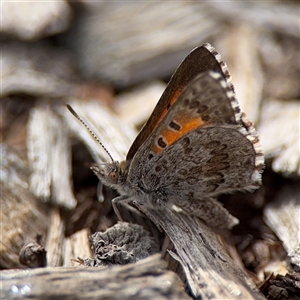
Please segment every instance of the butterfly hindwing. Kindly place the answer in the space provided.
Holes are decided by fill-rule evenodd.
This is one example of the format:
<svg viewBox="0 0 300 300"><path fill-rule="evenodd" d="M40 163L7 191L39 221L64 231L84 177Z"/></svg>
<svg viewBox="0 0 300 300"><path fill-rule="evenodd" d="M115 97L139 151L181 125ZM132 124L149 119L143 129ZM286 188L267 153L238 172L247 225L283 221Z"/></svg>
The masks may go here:
<svg viewBox="0 0 300 300"><path fill-rule="evenodd" d="M256 161L255 140L255 133L249 133L243 126L238 105L230 88L220 74L215 72L206 72L194 78L159 124L137 152L129 169L128 180L133 183L139 183L143 189L150 191L160 190L168 194L180 195L183 199L188 193L194 197L207 196L214 196L218 194L235 190L253 189L259 185L260 178Z"/></svg>

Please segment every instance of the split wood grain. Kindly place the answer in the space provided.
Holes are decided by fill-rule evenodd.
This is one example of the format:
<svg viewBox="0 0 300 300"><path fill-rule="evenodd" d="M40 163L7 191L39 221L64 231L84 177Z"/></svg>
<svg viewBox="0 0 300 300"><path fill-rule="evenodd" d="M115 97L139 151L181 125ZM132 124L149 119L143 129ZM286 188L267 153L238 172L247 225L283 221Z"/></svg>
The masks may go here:
<svg viewBox="0 0 300 300"><path fill-rule="evenodd" d="M62 266L63 260L63 252L65 240L65 235L64 237L65 230L65 226L60 214L59 210L55 207L51 212L51 216L49 229L47 237L46 245L45 247L47 251L47 265L53 267Z"/></svg>
<svg viewBox="0 0 300 300"><path fill-rule="evenodd" d="M109 108L98 101L93 101L82 102L71 98L69 103L80 117L85 121L113 157L113 159L121 161L125 159L127 152L137 133L133 126L129 124L125 124L119 119L116 116ZM65 123L71 134L79 140L84 143L96 163L110 162L110 158L106 152L88 131L68 110L65 106L61 106L59 110L61 115L64 119Z"/></svg>
<svg viewBox="0 0 300 300"><path fill-rule="evenodd" d="M65 267L78 266L78 262L74 261L80 258L92 257L92 254L90 246L89 241L90 230L86 229L83 229L73 234L69 237L65 239L64 244L63 265Z"/></svg>
<svg viewBox="0 0 300 300"><path fill-rule="evenodd" d="M175 273L166 270L166 262L162 261L159 255L153 255L136 263L123 266L88 268L81 267L77 268L73 267L56 268L50 267L24 271L20 270L4 271L0 272L2 284L0 290L1 294L4 299L31 299L35 300L44 299L53 299L62 298L71 300L74 299L109 299L113 300L122 299L126 300L139 299L149 300L158 299L164 300L175 299L191 299L185 292L182 284Z"/></svg>
<svg viewBox="0 0 300 300"><path fill-rule="evenodd" d="M120 119L128 124L135 126L135 128L141 128L148 119L155 107L162 94L166 87L165 83L161 81L153 81L153 82L139 86L137 88L126 91L118 95L117 96L113 104L114 110Z"/></svg>
<svg viewBox="0 0 300 300"><path fill-rule="evenodd" d="M147 206L147 216L151 219L155 219L158 224L168 236L174 245L176 252L170 252L171 256L181 264L185 273L187 283L192 294L195 298L208 299L266 299L255 286L251 281L247 274L242 271L232 260L220 242L217 234L209 228L200 220L192 217L184 213L176 212L170 210L163 205L158 208Z"/></svg>
<svg viewBox="0 0 300 300"><path fill-rule="evenodd" d="M276 234L282 242L290 261L294 266L299 273L300 269L300 188L299 183L295 182L293 183L286 183L280 190L272 202L268 204L264 211L264 217L266 222L269 226Z"/></svg>
<svg viewBox="0 0 300 300"><path fill-rule="evenodd" d="M216 14L228 20L234 20L235 23L245 23L250 24L254 27L286 35L290 35L291 37L300 38L300 33L297 29L298 19L297 13L299 6L297 2L283 2L279 3L269 2L270 3L262 2L256 2L251 4L243 2L239 2L235 3L231 2L207 2L207 4L214 12Z"/></svg>
<svg viewBox="0 0 300 300"><path fill-rule="evenodd" d="M3 15L1 32L10 35L14 36L22 40L28 41L32 41L64 31L69 27L72 17L72 12L68 3L64 1L58 2L48 2L43 4L38 2L24 2L20 3L10 2L3 3Z"/></svg>
<svg viewBox="0 0 300 300"><path fill-rule="evenodd" d="M0 93L0 97L6 97L12 95L19 94L37 97L44 97L49 99L60 98L71 93L75 89L74 80L75 66L70 53L65 50L61 50L37 43L28 44L15 41L10 43L4 43L2 47L1 64L2 62L2 87ZM12 1L9 5L15 4Z"/></svg>
<svg viewBox="0 0 300 300"><path fill-rule="evenodd" d="M0 223L1 232L0 255L0 266L3 268L20 268L24 267L19 262L19 253L22 247L28 243L32 242L36 242L38 236L46 237L49 221L49 217L46 209L29 190L28 177L29 170L25 161L19 157L16 153L5 144L1 144L0 148L1 154L1 161L0 168L1 172L0 181L1 196Z"/></svg>
<svg viewBox="0 0 300 300"><path fill-rule="evenodd" d="M73 48L78 53L82 72L91 78L97 78L110 82L119 87L131 86L145 80L169 76L188 52L217 32L221 31L218 21L204 3L190 2L166 2L126 2L116 3L112 2L98 3L91 3L85 2L88 11L92 11L92 14L81 15L77 30L71 32Z"/></svg>
<svg viewBox="0 0 300 300"><path fill-rule="evenodd" d="M74 208L76 204L76 200L73 194L71 178L71 149L68 141L66 128L62 123L58 115L53 112L50 106L45 102L41 102L40 106L33 108L30 115L28 123L28 135L27 139L28 149L28 159L31 167L30 184L30 188L36 197L45 202L51 201L68 209Z"/></svg>
<svg viewBox="0 0 300 300"><path fill-rule="evenodd" d="M235 88L236 96L240 104L242 110L250 121L257 125L260 118L260 112L264 80L264 75L262 71L262 67L259 60L258 33L248 24L239 23L234 28L233 26L228 28L228 33L216 40L216 49L222 49L221 55L223 60L228 66L229 71L232 77L232 82Z"/></svg>
<svg viewBox="0 0 300 300"><path fill-rule="evenodd" d="M266 158L271 160L271 164L273 171L288 177L300 177L300 154L299 150L300 138L299 126L300 106L300 102L296 100L265 99L263 103L261 114L262 118L258 130L263 150Z"/></svg>

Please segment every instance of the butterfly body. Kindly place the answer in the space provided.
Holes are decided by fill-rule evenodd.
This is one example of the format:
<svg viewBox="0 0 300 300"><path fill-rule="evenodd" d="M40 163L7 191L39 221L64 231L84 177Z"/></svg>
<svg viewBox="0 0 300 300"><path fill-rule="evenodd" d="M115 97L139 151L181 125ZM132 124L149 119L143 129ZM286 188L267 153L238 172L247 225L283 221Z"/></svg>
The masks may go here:
<svg viewBox="0 0 300 300"><path fill-rule="evenodd" d="M229 193L235 191L251 191L258 188L261 183L261 174L264 165L263 156L256 133L251 123L246 120L235 97L233 87L227 80L229 76L224 63L219 60L218 55L208 43L195 49L182 63L177 69L150 118L136 139L128 153L126 160L122 163L114 162L91 168L103 183L117 190L122 196L113 200L115 208L122 201L132 202L138 209L147 214L147 206L154 205L158 210L160 205L170 206L175 205L188 213L198 216L211 226L216 227L230 227L237 223L237 219L230 215L215 198L222 193Z"/></svg>

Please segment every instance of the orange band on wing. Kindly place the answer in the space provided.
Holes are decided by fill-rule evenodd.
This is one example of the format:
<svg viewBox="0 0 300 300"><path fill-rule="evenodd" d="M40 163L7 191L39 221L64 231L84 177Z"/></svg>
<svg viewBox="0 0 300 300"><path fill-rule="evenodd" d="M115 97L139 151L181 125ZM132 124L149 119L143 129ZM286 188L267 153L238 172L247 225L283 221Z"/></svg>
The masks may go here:
<svg viewBox="0 0 300 300"><path fill-rule="evenodd" d="M179 131L175 132L171 130L168 128L164 128L161 133L160 135L164 140L164 141L167 145L167 147L171 145L186 134L187 133L197 128L201 128L208 123L204 121L199 117L191 119L186 119L183 115L180 119L181 122L178 122L180 124L181 128ZM159 153L163 151L164 149L163 147L159 147L160 146L155 143L151 148L151 152L152 151L155 153ZM190 120L188 121L186 123L186 120ZM178 120L179 121L179 117Z"/></svg>
<svg viewBox="0 0 300 300"><path fill-rule="evenodd" d="M162 112L159 118L154 127L154 129L158 126L167 113L170 108L178 99L178 98L182 92L183 87L179 87L174 93L174 94L168 105Z"/></svg>

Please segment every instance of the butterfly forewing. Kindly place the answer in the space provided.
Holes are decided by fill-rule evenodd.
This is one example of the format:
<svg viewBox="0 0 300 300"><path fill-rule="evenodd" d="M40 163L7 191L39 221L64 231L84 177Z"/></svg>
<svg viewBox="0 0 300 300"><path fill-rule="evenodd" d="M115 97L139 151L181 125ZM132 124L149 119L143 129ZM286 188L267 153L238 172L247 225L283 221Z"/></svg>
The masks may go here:
<svg viewBox="0 0 300 300"><path fill-rule="evenodd" d="M218 54L211 45L208 43L194 49L182 62L176 70L149 119L136 138L129 151L126 158L127 163L129 164L137 151L161 121L169 110L178 99L182 92L191 81L198 75L209 70L218 72L225 79L230 78L225 64L221 62Z"/></svg>
<svg viewBox="0 0 300 300"><path fill-rule="evenodd" d="M129 169L128 180L133 183L139 183L145 191L161 191L166 194L175 195L182 198L188 197L210 197L235 190L248 190L256 188L260 182L260 178L253 178L256 171L256 157L255 149L248 132L242 125L240 112L235 98L230 96L232 92L220 74L213 72L205 72L194 79L183 92L159 124L137 152Z"/></svg>

